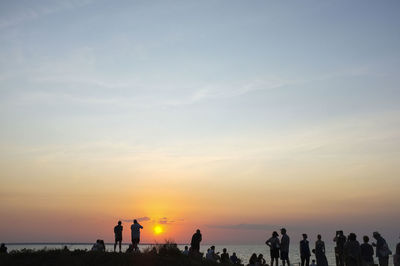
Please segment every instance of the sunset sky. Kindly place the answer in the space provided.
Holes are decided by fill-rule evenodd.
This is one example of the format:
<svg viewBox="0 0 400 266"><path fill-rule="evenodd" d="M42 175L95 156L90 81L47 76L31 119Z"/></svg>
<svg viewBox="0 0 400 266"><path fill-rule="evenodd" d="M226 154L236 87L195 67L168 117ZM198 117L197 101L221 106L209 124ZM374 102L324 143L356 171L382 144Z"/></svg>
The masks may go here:
<svg viewBox="0 0 400 266"><path fill-rule="evenodd" d="M142 243L172 239L180 243L188 242L197 228L202 230L204 243L263 244L272 231L285 226L293 239L298 239L303 231L313 236L319 232L330 241L337 229L370 235L377 229L390 241L398 240L400 229L400 4L398 0L378 1L319 0L291 1L256 0L176 1L39 0L35 1L0 1L0 242L92 242L99 238L113 242L113 228L120 219L124 223L124 242L129 242L131 220L138 217L143 226ZM156 235L153 228L160 225L163 231Z"/></svg>

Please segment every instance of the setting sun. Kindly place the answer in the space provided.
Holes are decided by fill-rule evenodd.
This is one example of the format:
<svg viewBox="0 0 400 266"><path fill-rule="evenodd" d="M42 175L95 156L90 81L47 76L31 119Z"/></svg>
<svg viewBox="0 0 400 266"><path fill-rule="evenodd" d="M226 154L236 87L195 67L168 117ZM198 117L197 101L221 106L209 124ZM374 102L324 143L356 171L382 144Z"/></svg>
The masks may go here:
<svg viewBox="0 0 400 266"><path fill-rule="evenodd" d="M153 229L155 234L157 235L162 233L163 232L163 228L159 225L158 225L153 228L155 229Z"/></svg>

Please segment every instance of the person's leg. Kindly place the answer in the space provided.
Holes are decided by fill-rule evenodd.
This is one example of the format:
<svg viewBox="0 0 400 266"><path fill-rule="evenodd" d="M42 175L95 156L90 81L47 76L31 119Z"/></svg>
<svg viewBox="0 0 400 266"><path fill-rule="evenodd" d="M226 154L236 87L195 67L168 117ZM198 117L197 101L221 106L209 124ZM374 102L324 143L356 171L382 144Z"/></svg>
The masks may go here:
<svg viewBox="0 0 400 266"><path fill-rule="evenodd" d="M114 247L114 253L116 250L117 240L115 240Z"/></svg>
<svg viewBox="0 0 400 266"><path fill-rule="evenodd" d="M306 258L305 260L305 257L301 256L301 266L304 266L305 262Z"/></svg>
<svg viewBox="0 0 400 266"><path fill-rule="evenodd" d="M341 251L339 255L339 262L340 266L344 266L345 265L344 260L344 253Z"/></svg>
<svg viewBox="0 0 400 266"><path fill-rule="evenodd" d="M379 257L379 265L382 266L388 266L388 257Z"/></svg>
<svg viewBox="0 0 400 266"><path fill-rule="evenodd" d="M121 244L122 240L120 240L119 243L119 252L121 252Z"/></svg>
<svg viewBox="0 0 400 266"><path fill-rule="evenodd" d="M306 259L306 266L309 266L310 259L311 258L307 256Z"/></svg>

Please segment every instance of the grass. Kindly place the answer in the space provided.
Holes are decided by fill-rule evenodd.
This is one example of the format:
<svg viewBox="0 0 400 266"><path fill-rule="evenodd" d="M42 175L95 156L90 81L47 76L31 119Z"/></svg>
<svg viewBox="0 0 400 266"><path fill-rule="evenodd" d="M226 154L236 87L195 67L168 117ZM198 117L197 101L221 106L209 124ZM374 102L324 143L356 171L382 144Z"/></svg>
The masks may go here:
<svg viewBox="0 0 400 266"><path fill-rule="evenodd" d="M41 250L37 251L29 250L13 251L8 254L0 254L0 265L3 266L137 266L209 266L222 265L219 263L204 260L196 260L182 254L175 244L167 243L156 247L157 254L152 253L150 249L143 252L134 254L130 253L97 252L82 250L68 251L70 250Z"/></svg>

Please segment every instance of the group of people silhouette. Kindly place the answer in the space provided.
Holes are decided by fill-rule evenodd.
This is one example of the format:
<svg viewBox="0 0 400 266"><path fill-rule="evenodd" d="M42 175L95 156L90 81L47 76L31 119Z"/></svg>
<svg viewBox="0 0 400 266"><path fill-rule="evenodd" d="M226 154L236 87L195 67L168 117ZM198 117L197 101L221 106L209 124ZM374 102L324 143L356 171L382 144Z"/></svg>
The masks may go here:
<svg viewBox="0 0 400 266"><path fill-rule="evenodd" d="M138 245L140 241L140 230L143 229L143 226L139 224L137 220L135 218L132 225L131 226L131 243L128 248L128 252L131 251L137 251L138 249ZM121 252L122 234L123 229L122 222L118 220L118 224L114 227L114 234L115 238L114 247L114 253L116 250L117 244L119 247L119 252Z"/></svg>
<svg viewBox="0 0 400 266"><path fill-rule="evenodd" d="M346 237L340 229L332 240L336 243L335 250L336 266L372 266L376 265L374 261L374 253L378 260L379 266L389 266L389 258L392 253L386 241L379 232L373 232L372 236L377 241L370 244L368 236L363 236L363 243L361 244L357 241L357 237L355 233L351 233ZM317 239L313 249L310 249L310 244L308 240L308 235L304 233L299 244L299 250L301 262L301 266L328 266L328 261L325 254L325 244L320 234L317 235ZM282 262L282 266L290 266L289 253L290 239L285 228L280 228L281 238L277 232L273 231L271 237L264 242L270 248L270 266L279 266L279 258ZM226 264L236 264L243 265L241 260L237 256L234 251L230 257L226 248L223 248L222 253L215 251L215 246L212 246L206 250L205 259ZM202 259L204 254L200 252L200 244L202 240L202 234L198 228L191 238L190 247L186 246L182 252L185 255L195 258ZM140 230L144 228L135 218L131 226L131 243L126 252L140 252L138 246L140 242ZM123 229L122 222L118 220L118 224L114 228L114 235L115 237L114 248L115 253L117 245L121 253L122 235ZM268 265L262 254L253 253L249 260L248 266L255 266ZM98 239L91 249L93 251L106 251L105 244L103 240ZM400 243L398 243L393 258L393 262L394 266L400 266ZM3 242L0 247L0 253L7 253L7 248ZM315 259L310 263L310 259L313 252ZM158 253L154 246L151 253Z"/></svg>
<svg viewBox="0 0 400 266"><path fill-rule="evenodd" d="M336 244L335 250L336 266L374 266L374 253L378 259L379 266L388 266L389 262L389 257L392 253L385 239L377 232L373 232L373 238L377 241L369 244L369 236L363 236L363 245L357 241L357 237L355 233L351 233L346 237L342 231L337 231L333 240ZM313 249L310 249L308 235L304 233L300 242L300 250L301 266L328 266L328 261L326 256L325 244L320 234L317 235L317 240ZM272 235L265 243L270 249L270 266L279 265L279 258L283 266L287 265L290 266L289 254L290 238L287 234L287 229L281 228L281 237L279 240L279 235L275 230ZM215 252L215 246L211 246L207 251L206 255L206 259L226 263L240 264L242 262L237 257L235 252L231 257L227 252L226 248L223 249L223 253L219 256L219 252ZM192 237L190 249L186 246L183 253L187 255L198 256L204 256L200 252L200 244L202 237L199 228ZM254 266L267 265L265 260L262 254L253 253L249 261L248 266ZM400 266L400 242L396 247L396 251L393 257L393 262L394 266ZM315 260L310 264L311 253L315 254ZM375 254L373 247L377 248Z"/></svg>

